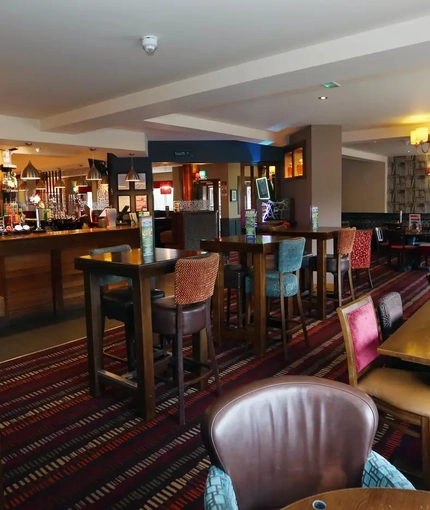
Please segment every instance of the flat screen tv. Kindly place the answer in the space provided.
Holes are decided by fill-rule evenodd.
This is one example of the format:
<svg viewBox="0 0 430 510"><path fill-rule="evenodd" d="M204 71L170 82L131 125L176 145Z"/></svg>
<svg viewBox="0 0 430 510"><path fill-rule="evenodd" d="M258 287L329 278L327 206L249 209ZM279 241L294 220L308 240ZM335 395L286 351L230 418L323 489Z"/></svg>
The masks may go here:
<svg viewBox="0 0 430 510"><path fill-rule="evenodd" d="M270 198L270 194L269 185L267 177L256 178L256 183L258 198L261 200L269 200Z"/></svg>

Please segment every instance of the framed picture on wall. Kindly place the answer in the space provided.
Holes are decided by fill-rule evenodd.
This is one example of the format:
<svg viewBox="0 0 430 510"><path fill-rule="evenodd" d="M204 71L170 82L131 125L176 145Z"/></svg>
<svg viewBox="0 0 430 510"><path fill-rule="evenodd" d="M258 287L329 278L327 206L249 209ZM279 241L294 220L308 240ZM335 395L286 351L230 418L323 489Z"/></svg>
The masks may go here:
<svg viewBox="0 0 430 510"><path fill-rule="evenodd" d="M126 174L118 174L117 179L118 190L128 190L130 189L130 185L129 181L126 181Z"/></svg>
<svg viewBox="0 0 430 510"><path fill-rule="evenodd" d="M135 195L135 211L137 212L144 211L148 211L148 199L147 195Z"/></svg>
<svg viewBox="0 0 430 510"><path fill-rule="evenodd" d="M231 189L230 192L230 201L233 202L237 202L237 190L235 189Z"/></svg>
<svg viewBox="0 0 430 510"><path fill-rule="evenodd" d="M139 174L140 181L136 181L134 184L135 188L135 190L146 190L146 174L144 173L139 173L138 176Z"/></svg>
<svg viewBox="0 0 430 510"><path fill-rule="evenodd" d="M130 209L131 203L131 197L128 195L119 195L118 198L118 212L121 212L125 206L128 206Z"/></svg>

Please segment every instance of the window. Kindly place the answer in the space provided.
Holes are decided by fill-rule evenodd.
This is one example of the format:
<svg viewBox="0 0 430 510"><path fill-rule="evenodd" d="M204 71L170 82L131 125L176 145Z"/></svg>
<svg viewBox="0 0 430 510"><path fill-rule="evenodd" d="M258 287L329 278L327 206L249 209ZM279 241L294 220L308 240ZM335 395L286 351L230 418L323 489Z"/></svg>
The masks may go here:
<svg viewBox="0 0 430 510"><path fill-rule="evenodd" d="M165 210L166 206L169 206L169 210L173 210L173 188L171 189L171 193L169 194L161 194L161 192L160 188L154 188L153 192L154 202L154 210Z"/></svg>

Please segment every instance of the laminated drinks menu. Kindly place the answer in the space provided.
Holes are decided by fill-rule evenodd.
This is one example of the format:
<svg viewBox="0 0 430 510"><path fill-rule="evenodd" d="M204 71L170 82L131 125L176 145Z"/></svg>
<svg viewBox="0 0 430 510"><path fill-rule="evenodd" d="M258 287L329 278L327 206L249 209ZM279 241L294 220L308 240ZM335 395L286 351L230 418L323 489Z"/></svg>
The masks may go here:
<svg viewBox="0 0 430 510"><path fill-rule="evenodd" d="M316 206L310 206L311 226L312 230L317 230L318 228L318 207Z"/></svg>
<svg viewBox="0 0 430 510"><path fill-rule="evenodd" d="M153 223L151 216L144 215L144 212L139 212L139 219L140 241L141 251L142 257L145 262L149 262L153 261L154 255Z"/></svg>
<svg viewBox="0 0 430 510"><path fill-rule="evenodd" d="M245 211L245 227L246 237L253 237L253 239L256 235L255 220L256 216L256 212L254 209L250 209Z"/></svg>
<svg viewBox="0 0 430 510"><path fill-rule="evenodd" d="M419 232L422 230L421 215L422 214L411 214L413 213L409 214L409 230L412 232Z"/></svg>

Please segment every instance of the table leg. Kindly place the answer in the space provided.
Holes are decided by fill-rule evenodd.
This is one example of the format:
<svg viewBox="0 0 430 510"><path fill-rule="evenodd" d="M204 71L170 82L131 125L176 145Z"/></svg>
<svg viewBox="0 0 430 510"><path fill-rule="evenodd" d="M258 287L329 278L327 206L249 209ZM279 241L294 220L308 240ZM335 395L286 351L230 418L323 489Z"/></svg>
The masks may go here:
<svg viewBox="0 0 430 510"><path fill-rule="evenodd" d="M102 388L98 376L98 371L103 369L103 342L102 319L101 303L100 284L100 279L98 275L89 273L85 271L84 276L85 303L86 315L87 345L88 355L89 377L90 394L95 397L100 396Z"/></svg>
<svg viewBox="0 0 430 510"><path fill-rule="evenodd" d="M213 335L215 344L220 345L222 344L221 332L224 322L224 255L220 254L219 266L219 270L217 275L212 302L213 310Z"/></svg>
<svg viewBox="0 0 430 510"><path fill-rule="evenodd" d="M205 330L203 330L198 333L192 335L192 345L193 359L198 362L207 364L208 362L207 336ZM208 385L208 378L205 378L200 381L196 385L198 389L202 391L207 389ZM202 375L206 369L202 366L198 375Z"/></svg>
<svg viewBox="0 0 430 510"><path fill-rule="evenodd" d="M321 320L325 320L327 313L326 306L327 308L327 300L326 285L327 281L326 274L326 239L318 239L317 242L317 317Z"/></svg>
<svg viewBox="0 0 430 510"><path fill-rule="evenodd" d="M150 291L151 283L149 278L144 279L133 279L133 291L135 334L136 374L137 391L136 400L137 414L147 420L154 418L155 414L155 392L153 346L151 304L151 296Z"/></svg>
<svg viewBox="0 0 430 510"><path fill-rule="evenodd" d="M63 288L62 262L61 251L57 250L51 250L51 282L53 305L53 311L55 316L58 311L62 311L64 309Z"/></svg>
<svg viewBox="0 0 430 510"><path fill-rule="evenodd" d="M261 357L265 354L266 346L267 329L266 300L266 285L265 254L255 254L254 259L254 343L255 353L257 357Z"/></svg>

